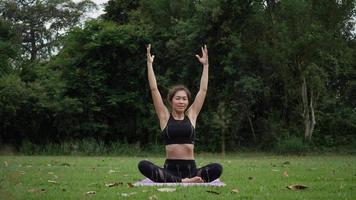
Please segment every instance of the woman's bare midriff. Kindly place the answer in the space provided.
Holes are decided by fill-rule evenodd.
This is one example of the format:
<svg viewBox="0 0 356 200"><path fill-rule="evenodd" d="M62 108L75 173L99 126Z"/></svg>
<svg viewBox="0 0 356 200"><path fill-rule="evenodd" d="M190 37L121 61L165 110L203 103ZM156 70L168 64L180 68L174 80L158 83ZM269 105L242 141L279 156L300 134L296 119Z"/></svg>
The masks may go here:
<svg viewBox="0 0 356 200"><path fill-rule="evenodd" d="M175 159L190 160L194 160L194 145L192 144L171 144L165 146L166 152L166 158L169 159Z"/></svg>

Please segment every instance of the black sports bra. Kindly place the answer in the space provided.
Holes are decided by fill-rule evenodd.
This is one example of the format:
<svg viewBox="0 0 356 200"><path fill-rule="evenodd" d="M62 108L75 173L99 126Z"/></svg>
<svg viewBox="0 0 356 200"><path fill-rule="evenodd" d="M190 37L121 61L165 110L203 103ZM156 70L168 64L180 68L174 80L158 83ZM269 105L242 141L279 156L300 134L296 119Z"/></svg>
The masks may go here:
<svg viewBox="0 0 356 200"><path fill-rule="evenodd" d="M175 120L172 115L170 113L170 117L166 126L163 130L162 133L162 138L165 143L165 145L174 144L194 144L195 138L196 137L194 128L189 119L186 115L183 120Z"/></svg>

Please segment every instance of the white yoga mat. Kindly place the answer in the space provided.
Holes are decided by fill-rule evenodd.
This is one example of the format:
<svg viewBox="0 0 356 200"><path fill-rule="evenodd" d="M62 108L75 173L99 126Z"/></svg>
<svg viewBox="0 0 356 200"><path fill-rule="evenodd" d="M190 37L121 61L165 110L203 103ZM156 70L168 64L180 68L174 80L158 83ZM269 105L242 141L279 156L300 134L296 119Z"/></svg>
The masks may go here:
<svg viewBox="0 0 356 200"><path fill-rule="evenodd" d="M210 186L221 187L227 185L221 181L219 180L221 179L217 179L211 182L205 183L162 183L154 182L151 180L147 178L132 184L135 186Z"/></svg>

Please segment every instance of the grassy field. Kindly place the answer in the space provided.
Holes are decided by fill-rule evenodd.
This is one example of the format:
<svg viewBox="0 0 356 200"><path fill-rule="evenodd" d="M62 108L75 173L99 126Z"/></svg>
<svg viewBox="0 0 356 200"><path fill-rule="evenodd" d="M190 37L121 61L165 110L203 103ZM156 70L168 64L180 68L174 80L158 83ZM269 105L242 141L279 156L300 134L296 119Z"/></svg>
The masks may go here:
<svg viewBox="0 0 356 200"><path fill-rule="evenodd" d="M228 184L224 187L177 187L175 192L157 192L158 187L132 187L129 185L144 177L137 171L137 163L143 159L148 159L159 165L163 165L164 159L155 157L146 158L138 157L108 157L42 156L0 156L0 199L126 199L220 199L332 199L356 199L356 156L335 156L277 156L256 154L227 155L223 160L219 157L210 155L198 155L196 159L198 166L213 162L219 162L223 164L224 170L221 180ZM296 191L291 190L286 187L293 184L307 185L307 189ZM109 183L117 183L117 186L109 187L105 185ZM89 191L95 191L95 194L85 194Z"/></svg>

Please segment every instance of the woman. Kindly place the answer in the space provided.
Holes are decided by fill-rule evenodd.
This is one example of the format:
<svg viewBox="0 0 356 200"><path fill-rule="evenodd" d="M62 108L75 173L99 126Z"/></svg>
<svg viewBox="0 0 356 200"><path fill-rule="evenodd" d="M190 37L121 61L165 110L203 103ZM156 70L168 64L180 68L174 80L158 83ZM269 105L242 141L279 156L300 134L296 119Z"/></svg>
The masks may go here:
<svg viewBox="0 0 356 200"><path fill-rule="evenodd" d="M208 83L208 51L206 45L202 48L202 56L195 55L203 66L203 70L199 90L194 101L188 109L190 94L188 89L181 85L175 86L170 89L167 99L171 107L171 114L164 104L160 93L158 89L153 68L154 55L151 56L151 45L147 46L147 60L148 78L154 105L157 114L159 119L160 127L162 131L162 136L165 142L166 156L166 160L163 168L145 160L141 161L138 165L140 172L145 176L155 182L182 182L195 183L210 182L220 177L222 170L222 166L217 163L210 164L198 169L196 167L194 156L194 146L196 121L206 96Z"/></svg>

